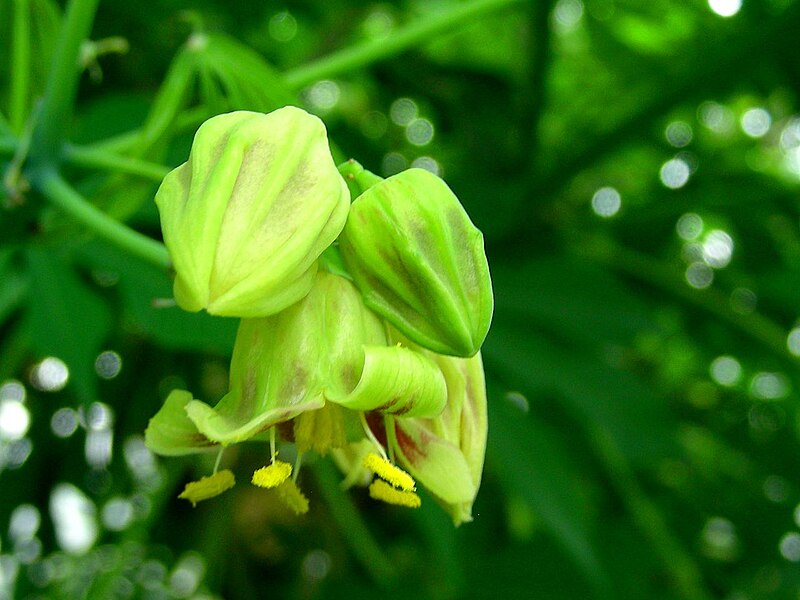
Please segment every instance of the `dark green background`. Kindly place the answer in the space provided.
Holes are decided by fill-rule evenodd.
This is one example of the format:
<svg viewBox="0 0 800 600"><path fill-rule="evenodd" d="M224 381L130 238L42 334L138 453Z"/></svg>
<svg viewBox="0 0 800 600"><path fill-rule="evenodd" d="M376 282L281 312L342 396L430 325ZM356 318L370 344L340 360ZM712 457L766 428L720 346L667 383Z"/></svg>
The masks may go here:
<svg viewBox="0 0 800 600"><path fill-rule="evenodd" d="M407 51L291 89L298 66L451 10L461 2L147 2L108 1L101 2L92 37L124 36L129 52L102 56L81 83L74 121L64 124L74 142L89 143L173 116L161 86L173 58L192 33L203 30L215 40L199 54L215 85L196 85L178 106L182 121L130 153L172 167L185 159L194 129L204 116L232 109L268 110L295 100L324 119L339 150L384 176L421 157L432 157L484 236L496 294L495 320L484 348L490 421L486 467L472 522L457 529L428 496L416 512L375 504L363 490L340 492L337 472L320 460L300 477L313 506L309 515L297 519L247 484L193 509L175 498L185 481L211 468L198 460L158 460L158 474L138 478L125 453L173 386L186 386L206 401L221 397L236 322L152 307L152 299L172 294L165 274L94 238L32 194L0 213L0 379L26 383L32 451L23 464L0 469L0 573L17 566L15 598L177 598L171 576L187 557L206 566L197 591L227 598L458 598L791 599L800 594L800 452L798 414L800 363L787 342L800 314L800 3L790 0L746 0L737 15L723 19L703 0L573 0L521 2L431 36ZM65 481L76 485L101 512L111 498L130 500L138 509L131 525L118 533L101 528L95 547L83 555L64 554L57 543L48 507L53 487ZM153 182L71 168L66 175L92 201L149 235L159 237ZM113 410L113 457L107 469L92 469L84 459L85 427L63 440L51 432L51 416L63 406L87 411L97 400ZM32 1L38 25L31 98L41 93L59 16L41 0ZM41 511L40 552L25 564L7 529L12 512L23 503ZM399 98L409 98L436 131L431 143L416 147L389 114ZM28 383L35 364L54 354L70 367L70 380L62 392L39 391ZM0 109L8 105L12 0L0 0ZM734 246L729 265L713 269L703 262L702 245L712 230L727 232ZM622 199L619 211L607 219L593 212L592 197L600 188L613 187ZM94 359L103 349L119 352L123 369L108 382L95 376ZM247 446L225 455L242 482L263 457ZM685 185L672 190L659 179L663 164L676 158L691 169ZM720 356L735 357L742 374L725 386L714 378L710 365ZM675 225L690 212L704 222L694 245L680 237ZM769 114L770 126L757 137L747 134L748 119ZM713 275L712 285L699 290L686 279L690 272ZM691 131L691 140L677 140L666 132ZM0 441L4 458L13 443Z"/></svg>

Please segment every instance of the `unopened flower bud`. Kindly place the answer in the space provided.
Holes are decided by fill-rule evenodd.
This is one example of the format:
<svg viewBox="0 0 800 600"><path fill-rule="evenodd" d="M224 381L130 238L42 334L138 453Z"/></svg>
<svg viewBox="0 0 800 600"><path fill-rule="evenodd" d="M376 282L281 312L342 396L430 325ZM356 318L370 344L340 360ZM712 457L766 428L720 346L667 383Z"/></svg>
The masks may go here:
<svg viewBox="0 0 800 600"><path fill-rule="evenodd" d="M240 317L261 317L276 313L304 297L312 286L319 256L340 235L349 207L349 192L331 157L324 125L319 119L296 107L285 107L268 114L240 111L212 117L197 130L188 161L166 176L156 196L164 239L176 272L174 292L178 305L189 311L207 310L210 314Z"/></svg>
<svg viewBox="0 0 800 600"><path fill-rule="evenodd" d="M480 348L489 329L493 308L491 282L481 233L472 223L455 195L440 178L423 169L409 169L369 187L353 203L340 242L343 258L368 306L416 343L437 353L466 357L474 355Z"/></svg>

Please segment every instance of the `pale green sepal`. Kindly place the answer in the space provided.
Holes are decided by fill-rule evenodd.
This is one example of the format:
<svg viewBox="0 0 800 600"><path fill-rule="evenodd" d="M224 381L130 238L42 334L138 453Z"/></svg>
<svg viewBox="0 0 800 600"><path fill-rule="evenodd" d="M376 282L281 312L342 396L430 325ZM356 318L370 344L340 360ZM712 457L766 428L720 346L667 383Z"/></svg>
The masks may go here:
<svg viewBox="0 0 800 600"><path fill-rule="evenodd" d="M423 169L409 169L369 187L353 203L339 244L346 264L369 307L415 342L438 353L466 357L474 355L480 348L488 331L493 311L492 286L481 233L471 222L455 195L440 178Z"/></svg>
<svg viewBox="0 0 800 600"><path fill-rule="evenodd" d="M416 480L444 503L454 505L470 502L474 499L477 490L473 483L469 467L460 449L454 444L438 436L429 429L421 419L407 419L399 418L394 420L394 427L387 428L390 445L394 448L396 459Z"/></svg>
<svg viewBox="0 0 800 600"><path fill-rule="evenodd" d="M426 353L440 368L447 384L447 403L441 414L433 419L394 419L394 425L388 427L389 442L400 462L419 482L433 493L452 517L456 525L471 520L472 505L480 485L484 464L488 429L486 392L481 354L468 359ZM456 489L472 491L471 495L465 495L459 500L451 488L456 477L462 479L456 485ZM447 471L448 476L442 480L442 471Z"/></svg>
<svg viewBox="0 0 800 600"><path fill-rule="evenodd" d="M182 390L175 390L170 393L162 407L154 417L150 419L148 426L145 432L145 445L154 453L165 456L176 456L197 453L217 449L217 444L202 434L188 417L184 408L194 399L190 392Z"/></svg>
<svg viewBox="0 0 800 600"><path fill-rule="evenodd" d="M241 418L237 404L241 402L240 396L229 393L213 408L203 402L194 400L186 406L186 412L188 416L200 432L209 438L223 445L227 445L245 441L279 423L287 421L306 411L314 410L322 407L324 403L320 396L298 405L279 407L254 414L251 418L245 420Z"/></svg>
<svg viewBox="0 0 800 600"><path fill-rule="evenodd" d="M229 393L213 408L199 401L191 402L187 407L187 414L199 430L212 439L226 445L242 441L276 424L295 417L304 411L317 409L324 405L323 388L320 366L322 349L318 341L319 323L322 318L308 297L276 315L259 319L243 319L238 330L231 364Z"/></svg>
<svg viewBox="0 0 800 600"><path fill-rule="evenodd" d="M408 417L434 417L441 413L447 401L447 390L444 378L438 366L430 359L421 353L409 348L397 346L388 347L368 346L364 349L365 360L361 378L352 392L342 398L329 398L330 400L350 409L362 411L376 411Z"/></svg>
<svg viewBox="0 0 800 600"><path fill-rule="evenodd" d="M439 418L435 420L436 427L441 427L441 435L449 441L459 446L469 466L472 479L476 489L480 486L485 458L488 429L487 400L482 359L480 353L473 357L466 359L437 355L432 356L444 375L447 384L448 398L447 404Z"/></svg>
<svg viewBox="0 0 800 600"><path fill-rule="evenodd" d="M332 161L324 125L319 119L291 105L267 114L239 111L213 117L201 125L195 137L189 160L166 176L156 196L164 239L176 272L174 292L179 306L193 312L204 308L212 314L250 318L274 314L302 298L312 286L318 257L336 239L344 224L349 207L349 191Z"/></svg>

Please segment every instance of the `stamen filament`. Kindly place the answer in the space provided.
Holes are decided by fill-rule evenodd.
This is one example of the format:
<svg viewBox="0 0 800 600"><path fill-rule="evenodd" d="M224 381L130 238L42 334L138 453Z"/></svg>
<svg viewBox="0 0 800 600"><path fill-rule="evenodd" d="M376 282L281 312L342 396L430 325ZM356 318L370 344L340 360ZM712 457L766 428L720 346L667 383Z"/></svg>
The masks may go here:
<svg viewBox="0 0 800 600"><path fill-rule="evenodd" d="M220 465L224 450L224 446L220 446L220 447L215 463L213 470L212 475L216 474Z"/></svg>
<svg viewBox="0 0 800 600"><path fill-rule="evenodd" d="M368 424L366 420L365 412L359 413L360 420L366 436L368 440L372 443L375 448L384 459L388 461L387 455L382 445L378 441Z"/></svg>

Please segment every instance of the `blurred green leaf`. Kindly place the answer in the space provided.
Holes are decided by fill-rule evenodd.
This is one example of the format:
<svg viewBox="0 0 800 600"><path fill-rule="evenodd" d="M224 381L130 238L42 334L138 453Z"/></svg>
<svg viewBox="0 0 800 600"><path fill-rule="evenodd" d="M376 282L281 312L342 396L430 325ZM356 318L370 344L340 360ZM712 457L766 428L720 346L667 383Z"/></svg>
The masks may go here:
<svg viewBox="0 0 800 600"><path fill-rule="evenodd" d="M493 397L489 403L490 434L487 455L491 470L509 492L517 494L531 506L547 530L572 558L596 591L607 590L608 583L599 559L600 551L590 527L590 511L579 483L584 478L579 468L570 460L568 451L555 432L528 414L520 414L520 409L501 397Z"/></svg>
<svg viewBox="0 0 800 600"><path fill-rule="evenodd" d="M32 348L39 359L51 356L59 358L67 365L70 375L69 384L85 404L97 400L97 380L94 369L95 360L110 330L112 322L111 311L103 299L86 285L78 276L69 261L51 248L40 246L32 246L27 249L26 256L31 282L30 302L27 308L27 318Z"/></svg>
<svg viewBox="0 0 800 600"><path fill-rule="evenodd" d="M139 331L162 347L174 350L185 350L211 352L228 356L232 350L238 324L238 319L213 317L205 313L189 313L174 306L159 307L159 301L172 300L172 284L169 275L150 265L128 257L124 252L101 241L93 241L82 248L82 260L103 275L116 279L126 316L130 318L134 331Z"/></svg>

